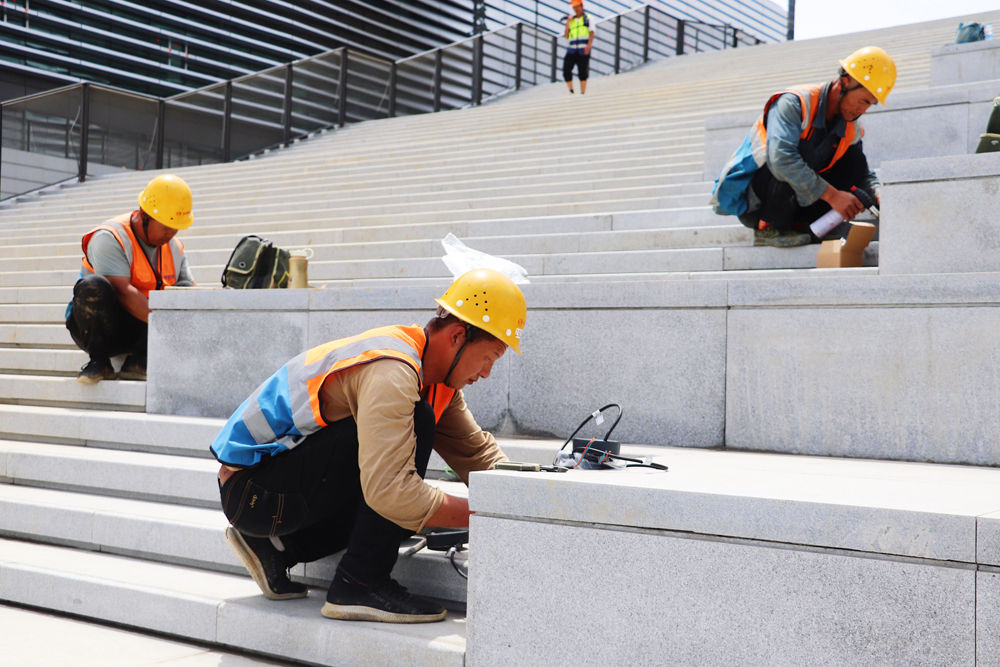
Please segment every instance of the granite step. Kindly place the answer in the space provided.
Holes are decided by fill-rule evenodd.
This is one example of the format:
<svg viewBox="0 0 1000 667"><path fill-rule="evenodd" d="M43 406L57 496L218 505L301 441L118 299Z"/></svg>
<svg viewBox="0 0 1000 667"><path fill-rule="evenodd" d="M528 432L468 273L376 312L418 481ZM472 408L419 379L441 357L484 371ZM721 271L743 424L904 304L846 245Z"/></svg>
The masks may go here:
<svg viewBox="0 0 1000 667"><path fill-rule="evenodd" d="M276 602L265 599L249 577L69 548L0 538L0 591L6 601L87 617L147 631L303 663L349 665L412 664L462 667L465 658L465 613L450 611L445 622L407 625L333 621L320 615L324 592L313 588L307 598Z"/></svg>

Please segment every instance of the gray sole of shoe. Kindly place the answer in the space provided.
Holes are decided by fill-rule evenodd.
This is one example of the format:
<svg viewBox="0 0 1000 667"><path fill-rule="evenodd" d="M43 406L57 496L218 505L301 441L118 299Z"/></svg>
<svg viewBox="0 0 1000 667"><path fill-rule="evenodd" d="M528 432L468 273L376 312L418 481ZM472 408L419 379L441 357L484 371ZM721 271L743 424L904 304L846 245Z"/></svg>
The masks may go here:
<svg viewBox="0 0 1000 667"><path fill-rule="evenodd" d="M417 615L399 614L362 606L336 605L326 601L321 609L321 613L324 617L341 620L371 621L393 623L405 623L409 624L435 622L445 620L447 611L443 611L438 614L428 615Z"/></svg>
<svg viewBox="0 0 1000 667"><path fill-rule="evenodd" d="M265 597L272 600L282 600L303 598L307 596L307 592L281 594L273 592L269 587L263 568L258 558L254 555L237 530L232 527L227 527L225 533L226 539Z"/></svg>

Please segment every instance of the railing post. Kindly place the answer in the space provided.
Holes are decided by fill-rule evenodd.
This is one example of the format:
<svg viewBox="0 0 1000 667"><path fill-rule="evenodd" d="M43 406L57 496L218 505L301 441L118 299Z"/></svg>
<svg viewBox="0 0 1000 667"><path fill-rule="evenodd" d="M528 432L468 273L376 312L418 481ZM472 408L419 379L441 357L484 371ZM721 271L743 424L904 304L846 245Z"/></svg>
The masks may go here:
<svg viewBox="0 0 1000 667"><path fill-rule="evenodd" d="M436 112L440 111L441 105L440 106L442 87L442 74L443 52L440 48L436 50L434 58L434 69L432 89L433 99L433 111Z"/></svg>
<svg viewBox="0 0 1000 667"><path fill-rule="evenodd" d="M649 62L649 54L650 20L651 6L647 4L644 10L644 21L643 44L643 62Z"/></svg>
<svg viewBox="0 0 1000 667"><path fill-rule="evenodd" d="M615 43L614 66L614 70L617 75L620 71L620 52L621 30L621 16L620 14L615 17Z"/></svg>
<svg viewBox="0 0 1000 667"><path fill-rule="evenodd" d="M338 124L342 128L346 123L347 89L349 56L346 47L341 47L341 58L338 87Z"/></svg>
<svg viewBox="0 0 1000 667"><path fill-rule="evenodd" d="M551 66L551 82L557 82L557 68L558 46L558 37L554 35L551 38L552 49Z"/></svg>
<svg viewBox="0 0 1000 667"><path fill-rule="evenodd" d="M676 50L675 48L676 55L684 55L685 27L685 21L681 19L678 19L677 27L676 46Z"/></svg>
<svg viewBox="0 0 1000 667"><path fill-rule="evenodd" d="M476 106L481 104L482 98L484 59L484 38L482 32L475 38L474 59L473 95L472 104Z"/></svg>
<svg viewBox="0 0 1000 667"><path fill-rule="evenodd" d="M388 114L390 118L396 116L397 77L397 65L396 61L393 61L390 66L389 79L389 101Z"/></svg>
<svg viewBox="0 0 1000 667"><path fill-rule="evenodd" d="M2 198L2 165L3 143L2 139L3 137L2 129L3 127L3 105L4 104L0 103L0 198Z"/></svg>
<svg viewBox="0 0 1000 667"><path fill-rule="evenodd" d="M157 105L157 125L156 148L155 169L162 169L164 165L165 131L166 100L160 99Z"/></svg>
<svg viewBox="0 0 1000 667"><path fill-rule="evenodd" d="M84 182L86 178L88 169L89 137L90 93L90 83L82 83L81 108L81 128L80 151L78 163L78 182Z"/></svg>
<svg viewBox="0 0 1000 667"><path fill-rule="evenodd" d="M515 54L515 90L520 90L521 86L522 60L522 24L518 23L516 27Z"/></svg>
<svg viewBox="0 0 1000 667"><path fill-rule="evenodd" d="M284 90L283 115L283 142L285 147L289 146L291 142L292 126L292 110L293 76L293 66L290 62L286 67Z"/></svg>
<svg viewBox="0 0 1000 667"><path fill-rule="evenodd" d="M223 162L227 163L231 161L232 97L232 81L230 80L225 83L225 90L223 116Z"/></svg>
<svg viewBox="0 0 1000 667"><path fill-rule="evenodd" d="M738 34L739 30L738 28L734 26L733 29L733 40L732 44L733 48L738 48Z"/></svg>

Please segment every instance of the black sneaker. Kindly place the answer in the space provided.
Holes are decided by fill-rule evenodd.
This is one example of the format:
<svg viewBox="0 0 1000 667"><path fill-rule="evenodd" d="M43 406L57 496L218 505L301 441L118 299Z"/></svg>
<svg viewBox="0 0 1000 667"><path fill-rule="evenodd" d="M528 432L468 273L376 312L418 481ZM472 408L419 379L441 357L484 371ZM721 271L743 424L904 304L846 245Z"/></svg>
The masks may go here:
<svg viewBox="0 0 1000 667"><path fill-rule="evenodd" d="M784 248L808 245L812 241L809 234L793 231L781 231L773 227L769 227L763 230L754 230L754 246L767 246Z"/></svg>
<svg viewBox="0 0 1000 667"><path fill-rule="evenodd" d="M281 553L274 546L269 539L252 537L241 534L238 530L231 526L225 530L226 539L266 597L273 600L280 600L307 597L307 586L290 580Z"/></svg>
<svg viewBox="0 0 1000 667"><path fill-rule="evenodd" d="M120 370L118 377L125 380L141 380L143 381L147 379L146 364L146 359L135 354L130 354L126 359Z"/></svg>
<svg viewBox="0 0 1000 667"><path fill-rule="evenodd" d="M88 363L82 368L77 377L77 381L86 384L94 384L103 380L112 380L118 378L108 357L96 358L92 357Z"/></svg>
<svg viewBox="0 0 1000 667"><path fill-rule="evenodd" d="M440 621L446 618L446 609L427 599L408 593L407 589L391 578L381 585L375 586L365 586L339 570L335 575L327 596L327 600L320 611L323 616L334 619L372 621L395 623L419 623Z"/></svg>

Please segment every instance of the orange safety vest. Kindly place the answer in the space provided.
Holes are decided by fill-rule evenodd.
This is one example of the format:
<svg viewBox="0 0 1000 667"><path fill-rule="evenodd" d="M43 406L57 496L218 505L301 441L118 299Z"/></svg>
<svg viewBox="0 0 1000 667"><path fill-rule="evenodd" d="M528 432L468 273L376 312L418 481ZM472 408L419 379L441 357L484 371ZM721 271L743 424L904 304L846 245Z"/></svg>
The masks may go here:
<svg viewBox="0 0 1000 667"><path fill-rule="evenodd" d="M130 219L136 212L118 215L106 223L96 227L83 236L82 241L83 256L82 261L83 267L91 273L96 273L86 256L90 240L97 231L104 230L109 231L128 255L128 248L122 234L128 238L132 251L130 283L135 286L147 299L150 291L161 289L165 286L174 285L177 281L177 268L175 264L170 242L159 247L156 271L151 265L130 225ZM177 243L179 251L183 254L183 246L179 240L173 239Z"/></svg>
<svg viewBox="0 0 1000 667"><path fill-rule="evenodd" d="M820 106L819 101L821 96L823 85L809 85L796 88L792 88L772 95L765 105L763 113L754 124L762 145L766 146L766 120L769 109L781 95L789 93L797 95L800 100L803 115L801 139L808 140L813 132L813 125ZM843 156L854 141L858 132L858 128L855 121L846 122L845 136L840 139L829 164L817 171L822 173L828 170Z"/></svg>
<svg viewBox="0 0 1000 667"><path fill-rule="evenodd" d="M786 90L772 95L765 105L763 112L724 167L715 182L710 202L715 212L722 215L742 215L749 209L748 193L754 174L767 163L767 115L771 107L781 95L788 93L798 95L802 112L800 139L807 140L813 135L813 124L819 111L823 85L807 85ZM830 163L817 171L821 173L827 171L844 155L851 145L860 141L864 134L862 126L856 121L846 123L845 136L839 140Z"/></svg>
<svg viewBox="0 0 1000 667"><path fill-rule="evenodd" d="M249 466L257 464L264 455L272 456L295 447L309 435L328 425L321 412L320 393L324 381L331 375L359 365L387 358L399 360L413 369L420 390L424 390L438 422L457 391L442 383L424 386L422 370L422 358L427 342L423 328L418 325L381 327L364 332L356 336L334 340L309 349L293 358L260 385L229 419L211 445L211 449L218 460L228 465Z"/></svg>

